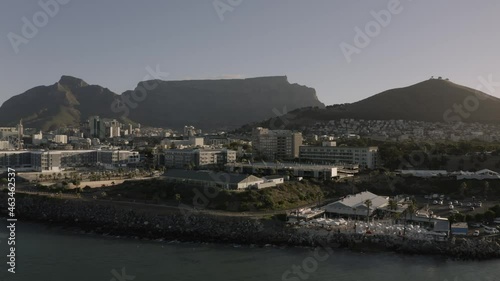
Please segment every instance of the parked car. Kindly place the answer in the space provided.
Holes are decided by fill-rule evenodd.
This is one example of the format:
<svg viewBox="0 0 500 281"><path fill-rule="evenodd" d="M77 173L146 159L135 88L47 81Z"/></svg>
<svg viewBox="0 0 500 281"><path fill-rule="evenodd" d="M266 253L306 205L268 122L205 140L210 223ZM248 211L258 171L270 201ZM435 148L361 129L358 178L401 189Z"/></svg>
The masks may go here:
<svg viewBox="0 0 500 281"><path fill-rule="evenodd" d="M443 203L443 200L440 200L439 203L441 205L443 205L444 201Z"/></svg>
<svg viewBox="0 0 500 281"><path fill-rule="evenodd" d="M500 233L498 232L500 231L495 228L485 227L484 230L485 233L490 234L495 234Z"/></svg>
<svg viewBox="0 0 500 281"><path fill-rule="evenodd" d="M454 200L453 203L453 204L458 205L459 204L458 200Z"/></svg>
<svg viewBox="0 0 500 281"><path fill-rule="evenodd" d="M475 209L475 208L471 206L469 209L470 211L474 211Z"/></svg>
<svg viewBox="0 0 500 281"><path fill-rule="evenodd" d="M458 210L453 210L449 213L456 214L460 213L459 212Z"/></svg>
<svg viewBox="0 0 500 281"><path fill-rule="evenodd" d="M453 203L454 202L450 201L449 200L448 205L453 205Z"/></svg>
<svg viewBox="0 0 500 281"><path fill-rule="evenodd" d="M436 201L435 199L433 202L434 205L437 205L438 203L437 199Z"/></svg>
<svg viewBox="0 0 500 281"><path fill-rule="evenodd" d="M468 207L472 207L472 203L469 202L469 204L468 202L466 206Z"/></svg>
<svg viewBox="0 0 500 281"><path fill-rule="evenodd" d="M477 223L470 223L469 226L473 228L480 228L481 226L481 224Z"/></svg>
<svg viewBox="0 0 500 281"><path fill-rule="evenodd" d="M454 207L453 205L449 205L448 207L451 211L452 209L453 211Z"/></svg>
<svg viewBox="0 0 500 281"><path fill-rule="evenodd" d="M482 202L478 202L474 204L476 207L482 207Z"/></svg>
<svg viewBox="0 0 500 281"><path fill-rule="evenodd" d="M473 233L473 236L479 236L480 235L480 231L479 230L475 230Z"/></svg>

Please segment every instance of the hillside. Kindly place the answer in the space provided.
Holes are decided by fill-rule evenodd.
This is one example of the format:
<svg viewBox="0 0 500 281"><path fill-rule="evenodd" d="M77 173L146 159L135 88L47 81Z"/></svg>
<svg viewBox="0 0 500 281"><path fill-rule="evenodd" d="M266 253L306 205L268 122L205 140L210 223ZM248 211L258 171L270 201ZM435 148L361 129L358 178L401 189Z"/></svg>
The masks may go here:
<svg viewBox="0 0 500 281"><path fill-rule="evenodd" d="M115 118L120 118L117 114L113 114L110 110L110 105L116 97L116 94L105 88L95 85L89 85L84 81L80 79L68 76L62 76L58 82L49 86L39 86L31 89L6 101L0 108L0 125L7 126L11 126L17 123L22 118L25 126L46 130L66 126L72 126L77 125L82 121L92 115L100 115L104 117Z"/></svg>
<svg viewBox="0 0 500 281"><path fill-rule="evenodd" d="M407 87L388 90L352 104L348 104L328 106L324 109L308 108L296 110L281 118L288 121L287 126L291 127L312 124L318 121L333 120L343 118L383 120L411 120L433 122L443 122L456 121L490 123L500 123L500 99L486 94L482 92L444 80L432 79L415 84ZM272 121L275 125L280 124L280 119L268 120L258 124L264 126ZM461 105L464 112L455 111L454 105Z"/></svg>
<svg viewBox="0 0 500 281"><path fill-rule="evenodd" d="M146 93L146 98L141 101L134 101L135 108L129 107L130 115L124 116L122 111L110 109L113 102L124 98L106 88L96 85L90 85L80 79L69 76L62 76L58 82L49 86L38 86L7 100L0 108L0 126L11 126L17 124L22 117L25 127L33 127L45 130L66 126L74 126L88 119L89 116L96 115L107 118L116 118L128 123L129 119L147 126L179 128L189 124L204 129L212 129L238 127L248 122L253 122L274 116L274 107L281 113L285 106L289 111L305 106L317 106L323 108L324 104L318 101L314 89L287 82L286 76L243 79L221 80L165 81L157 80L137 83L139 88L145 83L156 86ZM127 91L122 95L129 96L134 91Z"/></svg>

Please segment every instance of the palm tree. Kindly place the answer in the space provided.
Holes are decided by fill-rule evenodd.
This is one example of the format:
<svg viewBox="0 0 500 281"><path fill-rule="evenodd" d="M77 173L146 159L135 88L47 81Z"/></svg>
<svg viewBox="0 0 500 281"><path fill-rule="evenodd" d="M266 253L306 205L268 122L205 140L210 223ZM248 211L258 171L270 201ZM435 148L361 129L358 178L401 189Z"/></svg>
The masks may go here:
<svg viewBox="0 0 500 281"><path fill-rule="evenodd" d="M408 212L410 216L410 221L411 221L416 210L416 206L414 202L412 200L410 204L409 202L407 209L406 208L406 213L404 217L405 220L404 223L403 239L405 239L406 232L407 216Z"/></svg>
<svg viewBox="0 0 500 281"><path fill-rule="evenodd" d="M462 197L465 196L465 192L467 189L467 184L466 182L462 182L462 184L460 186L460 194Z"/></svg>
<svg viewBox="0 0 500 281"><path fill-rule="evenodd" d="M485 181L484 184L484 195L486 199L488 193L490 189L490 185L488 181Z"/></svg>
<svg viewBox="0 0 500 281"><path fill-rule="evenodd" d="M370 208L373 204L371 200L369 199L368 199L363 203L366 205L367 209L367 213L366 218L367 216L367 222L369 222L370 210Z"/></svg>
<svg viewBox="0 0 500 281"><path fill-rule="evenodd" d="M392 199L391 198L388 202L388 204L389 210L396 211L397 211L398 206L398 202L396 200ZM391 215L389 216L394 217L397 213L397 212L395 213L391 212Z"/></svg>

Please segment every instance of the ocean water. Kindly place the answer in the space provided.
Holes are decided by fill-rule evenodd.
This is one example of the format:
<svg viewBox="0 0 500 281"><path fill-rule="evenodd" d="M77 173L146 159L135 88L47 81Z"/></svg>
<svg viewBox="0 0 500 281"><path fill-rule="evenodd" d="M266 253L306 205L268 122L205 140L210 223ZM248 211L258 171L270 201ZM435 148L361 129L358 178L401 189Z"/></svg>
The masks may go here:
<svg viewBox="0 0 500 281"><path fill-rule="evenodd" d="M394 280L417 281L445 280L450 281L486 281L500 280L500 260L473 262L454 261L446 258L425 256L408 256L389 253L355 253L343 250L336 250L301 248L256 247L220 244L182 243L163 241L148 241L74 233L70 231L36 224L25 224L19 221L16 231L16 274L7 272L7 263L8 247L3 228L0 246L0 254L3 260L0 273L0 281L128 281L199 280L210 281L231 280L248 281L263 280L328 280L343 281L351 280L390 281Z"/></svg>

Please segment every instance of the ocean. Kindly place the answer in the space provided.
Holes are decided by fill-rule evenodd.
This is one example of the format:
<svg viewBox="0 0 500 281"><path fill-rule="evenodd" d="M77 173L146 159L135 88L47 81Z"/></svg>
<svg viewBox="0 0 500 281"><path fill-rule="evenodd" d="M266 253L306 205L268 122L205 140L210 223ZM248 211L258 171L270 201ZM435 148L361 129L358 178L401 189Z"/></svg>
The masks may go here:
<svg viewBox="0 0 500 281"><path fill-rule="evenodd" d="M0 274L0 281L137 281L198 280L211 281L232 280L245 281L288 280L292 281L307 280L316 280L355 281L359 280L382 281L394 280L417 281L487 281L500 280L500 260L484 261L456 261L441 257L425 256L409 256L390 253L359 253L335 249L288 248L269 246L265 247L225 244L183 243L168 241L150 241L127 238L109 237L79 233L75 231L35 224L18 222L16 232L16 261L15 274L9 273L7 263L8 247L4 228L0 243L0 253L3 258Z"/></svg>

